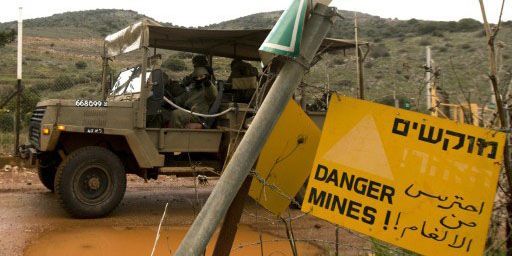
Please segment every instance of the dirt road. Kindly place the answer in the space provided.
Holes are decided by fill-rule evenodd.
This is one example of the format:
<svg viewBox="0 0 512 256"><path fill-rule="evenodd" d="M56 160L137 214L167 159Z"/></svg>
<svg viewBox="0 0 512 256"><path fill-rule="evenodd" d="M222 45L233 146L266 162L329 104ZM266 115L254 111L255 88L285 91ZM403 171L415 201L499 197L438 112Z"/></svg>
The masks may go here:
<svg viewBox="0 0 512 256"><path fill-rule="evenodd" d="M115 212L106 218L89 220L79 220L70 218L60 206L56 196L41 185L34 169L18 167L18 163L3 159L0 165L0 191L0 255L58 255L57 251L67 246L72 249L78 247L84 253L74 255L101 255L93 251L112 248L125 248L133 253L137 248L145 251L150 250L166 201L169 205L162 231L162 239L158 245L168 253L156 255L171 255L173 246L178 244L181 237L192 222L200 207L206 200L215 182L211 180L209 185L194 185L194 179L163 177L157 181L146 182L135 176L128 176L128 188L124 199ZM291 255L283 223L250 200L245 208L239 235L234 247L238 251L249 250L260 256L259 233L263 234L265 256L277 251L282 255ZM334 252L335 236L335 229L333 225L309 216L306 216L293 221L293 231L297 240L312 240L300 243L299 255L328 255ZM344 255L359 255L371 246L367 240L350 234L344 230L340 230L340 249ZM301 216L300 211L294 209L291 216ZM97 245L98 236L105 237ZM124 253L118 255L141 255ZM240 255L252 255L245 253Z"/></svg>

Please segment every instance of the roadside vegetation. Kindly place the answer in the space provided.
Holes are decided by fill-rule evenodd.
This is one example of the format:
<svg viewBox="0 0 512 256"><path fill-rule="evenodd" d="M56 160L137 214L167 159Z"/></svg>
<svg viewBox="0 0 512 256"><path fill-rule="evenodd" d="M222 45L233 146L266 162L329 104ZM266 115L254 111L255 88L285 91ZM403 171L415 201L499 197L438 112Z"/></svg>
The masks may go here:
<svg viewBox="0 0 512 256"><path fill-rule="evenodd" d="M359 17L361 40L371 42L370 51L365 60L364 68L365 88L368 99L383 102L393 95L411 100L413 110L424 111L425 46L431 46L436 66L440 68L440 85L448 95L450 102L457 104L470 97L471 101L483 105L490 101L490 89L486 75L487 69L487 55L482 24L475 20L465 19L455 22L443 22L387 19L360 13ZM51 98L99 98L101 94L101 53L103 37L145 17L133 11L111 10L94 10L61 14L26 21L23 62L25 91L34 101ZM356 65L353 50L324 56L305 78L308 88L307 103L320 98L327 84L330 89L352 97L357 95ZM0 24L0 40L5 37L5 47L0 48L0 100L13 91L16 78L16 48L13 29L17 23L11 22ZM252 15L234 20L212 25L207 28L223 29L270 28L279 16L279 11ZM512 22L504 22L498 39L500 50L500 74L503 78L501 88L506 88L512 77L512 49L503 42L512 42ZM163 56L163 67L172 79L179 80L192 70L191 59L194 54L159 51ZM330 37L353 39L353 12L341 12L345 19L337 23ZM229 77L229 59L215 58L214 69L219 80ZM114 60L113 73L118 72L121 68L133 65L139 55L131 55ZM4 121L8 119L5 115L12 115L7 107L1 114ZM1 129L10 129L7 122ZM30 109L26 109L23 115L29 115Z"/></svg>

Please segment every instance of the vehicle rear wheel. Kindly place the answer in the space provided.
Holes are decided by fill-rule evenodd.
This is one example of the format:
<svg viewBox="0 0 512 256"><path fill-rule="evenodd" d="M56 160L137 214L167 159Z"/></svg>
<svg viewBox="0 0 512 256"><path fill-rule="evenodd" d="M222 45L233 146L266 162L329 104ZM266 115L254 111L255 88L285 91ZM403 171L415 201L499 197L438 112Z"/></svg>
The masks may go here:
<svg viewBox="0 0 512 256"><path fill-rule="evenodd" d="M73 217L80 218L96 218L105 216L114 210L123 198L126 188L126 177L123 165L119 157L109 150L101 147L92 146L79 149L71 153L62 163L57 170L55 181L55 189L63 206Z"/></svg>

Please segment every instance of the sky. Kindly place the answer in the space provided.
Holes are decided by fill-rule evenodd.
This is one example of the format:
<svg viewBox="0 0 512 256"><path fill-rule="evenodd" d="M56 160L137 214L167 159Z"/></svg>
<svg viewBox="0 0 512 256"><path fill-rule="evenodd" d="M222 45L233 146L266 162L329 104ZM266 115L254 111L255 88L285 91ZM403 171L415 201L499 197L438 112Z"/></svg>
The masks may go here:
<svg viewBox="0 0 512 256"><path fill-rule="evenodd" d="M131 0L88 0L84 1L70 0L63 1L47 0L5 0L0 11L0 22L16 20L18 16L18 6L23 5L23 18L31 18L44 17L63 12L96 9L118 9L133 10L162 22L170 22L176 25L187 26L203 26L248 15L255 13L286 9L292 0L187 0L183 1L175 0L153 0L149 1ZM388 18L409 19L413 18L426 20L455 21L465 18L472 18L481 20L481 14L478 0L333 0L331 5L343 10L357 11ZM485 0L489 22L497 22L501 0ZM506 3L503 20L512 20L512 1L508 0Z"/></svg>

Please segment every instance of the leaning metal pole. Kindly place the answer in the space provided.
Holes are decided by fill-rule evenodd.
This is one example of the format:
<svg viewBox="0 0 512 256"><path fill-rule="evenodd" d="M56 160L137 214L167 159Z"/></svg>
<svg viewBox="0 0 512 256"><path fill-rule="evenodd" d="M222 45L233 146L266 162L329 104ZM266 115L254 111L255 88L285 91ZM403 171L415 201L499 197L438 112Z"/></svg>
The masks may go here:
<svg viewBox="0 0 512 256"><path fill-rule="evenodd" d="M327 34L330 30L335 19L336 9L318 3L304 29L301 50L301 57L296 61L289 61L285 64L264 101L249 129L244 136L233 156L211 194L182 241L175 255L180 256L198 256L203 254L215 230L225 215L234 198L250 171L271 132L296 88L300 83L306 70Z"/></svg>

